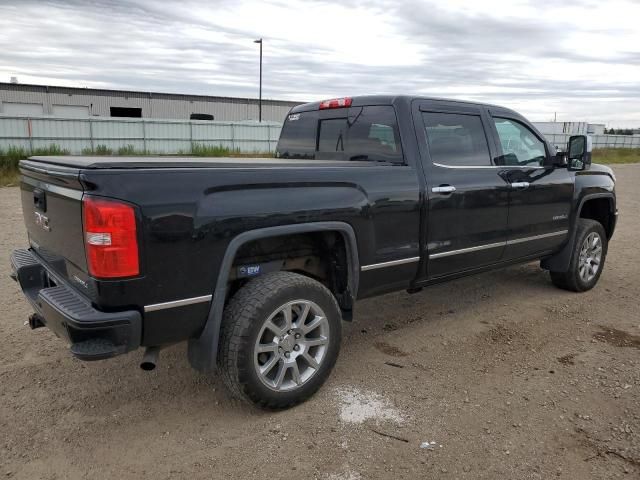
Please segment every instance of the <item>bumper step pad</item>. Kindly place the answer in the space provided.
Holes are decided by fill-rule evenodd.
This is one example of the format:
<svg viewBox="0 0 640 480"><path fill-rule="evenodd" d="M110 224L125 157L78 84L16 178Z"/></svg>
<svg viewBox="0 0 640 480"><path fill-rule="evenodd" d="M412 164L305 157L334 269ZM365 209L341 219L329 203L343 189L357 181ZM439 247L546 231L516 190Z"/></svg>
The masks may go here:
<svg viewBox="0 0 640 480"><path fill-rule="evenodd" d="M16 250L11 254L12 277L20 283L23 292L41 319L42 323L57 335L68 340L71 344L70 353L83 360L100 360L128 352L141 346L142 318L140 312L133 310L114 312L106 312L96 309L89 300L78 292L62 278L53 274L44 261L30 250Z"/></svg>
<svg viewBox="0 0 640 480"><path fill-rule="evenodd" d="M73 355L82 360L99 360L108 358L121 353L125 353L124 345L119 347L115 345L108 339L95 338L72 344L70 350Z"/></svg>

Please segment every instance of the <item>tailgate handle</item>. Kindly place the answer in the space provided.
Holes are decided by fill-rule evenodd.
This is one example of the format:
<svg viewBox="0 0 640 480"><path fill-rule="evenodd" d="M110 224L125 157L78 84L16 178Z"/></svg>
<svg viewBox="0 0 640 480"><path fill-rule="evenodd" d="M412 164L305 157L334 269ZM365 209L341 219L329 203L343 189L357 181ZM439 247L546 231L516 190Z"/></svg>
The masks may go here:
<svg viewBox="0 0 640 480"><path fill-rule="evenodd" d="M35 208L40 210L44 212L46 212L46 196L44 190L37 188L33 190L33 199Z"/></svg>

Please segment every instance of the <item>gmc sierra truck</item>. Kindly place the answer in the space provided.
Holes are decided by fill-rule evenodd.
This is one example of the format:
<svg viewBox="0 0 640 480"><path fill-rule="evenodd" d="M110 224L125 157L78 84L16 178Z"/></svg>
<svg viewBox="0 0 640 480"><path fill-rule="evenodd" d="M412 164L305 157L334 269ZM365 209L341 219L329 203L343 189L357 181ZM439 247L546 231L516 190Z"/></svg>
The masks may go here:
<svg viewBox="0 0 640 480"><path fill-rule="evenodd" d="M600 278L617 217L614 173L605 166L591 164L590 139L584 135L570 138L567 151L559 153L523 116L503 107L459 101L403 96L366 96L328 100L294 107L285 119L275 158L259 159L148 157L33 157L20 163L22 204L29 247L11 253L12 273L35 311L28 321L32 328L45 326L69 342L71 354L82 360L104 359L146 347L141 367L154 368L161 347L187 340L189 362L197 371L219 371L232 394L264 408L286 408L307 399L324 383L336 361L341 342L341 321L351 321L356 300L398 290L419 291L422 287L500 267L538 260L556 286L579 293L591 289Z"/></svg>

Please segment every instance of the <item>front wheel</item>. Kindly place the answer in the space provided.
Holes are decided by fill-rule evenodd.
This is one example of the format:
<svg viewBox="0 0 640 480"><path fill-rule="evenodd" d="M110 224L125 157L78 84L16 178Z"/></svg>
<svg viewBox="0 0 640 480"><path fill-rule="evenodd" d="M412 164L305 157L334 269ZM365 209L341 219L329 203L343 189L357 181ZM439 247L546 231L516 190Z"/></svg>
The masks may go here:
<svg viewBox="0 0 640 480"><path fill-rule="evenodd" d="M218 362L225 383L234 395L264 408L278 409L292 406L305 400L318 390L329 375L337 359L341 338L341 315L336 300L329 290L317 281L301 275L289 272L276 272L253 279L238 291L229 302L224 314Z"/></svg>
<svg viewBox="0 0 640 480"><path fill-rule="evenodd" d="M580 292L589 290L595 286L602 272L604 266L608 245L606 234L604 228L599 222L588 219L579 219L576 234L574 249L568 271L564 272L550 272L552 281L557 287L571 291Z"/></svg>

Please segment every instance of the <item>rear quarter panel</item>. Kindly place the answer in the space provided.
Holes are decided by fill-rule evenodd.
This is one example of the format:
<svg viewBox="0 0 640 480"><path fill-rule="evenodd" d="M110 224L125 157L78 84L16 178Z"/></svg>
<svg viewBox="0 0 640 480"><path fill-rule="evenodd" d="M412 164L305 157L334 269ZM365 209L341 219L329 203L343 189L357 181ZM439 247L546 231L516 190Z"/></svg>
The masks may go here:
<svg viewBox="0 0 640 480"><path fill-rule="evenodd" d="M373 164L354 167L313 167L219 168L91 171L81 174L82 181L92 189L91 194L123 199L140 206L144 242L141 248L145 276L124 282L100 282L97 302L108 306L132 304L146 305L212 294L223 257L229 242L240 233L259 228L307 222L340 221L350 224L356 233L360 264L364 265L419 255L419 192L417 175L412 166ZM142 342L147 345L177 341L197 335L203 326L208 312L208 304L146 313ZM374 271L361 273L359 297L365 296L381 286L410 281L415 274L416 264L409 273L398 268L393 272Z"/></svg>

